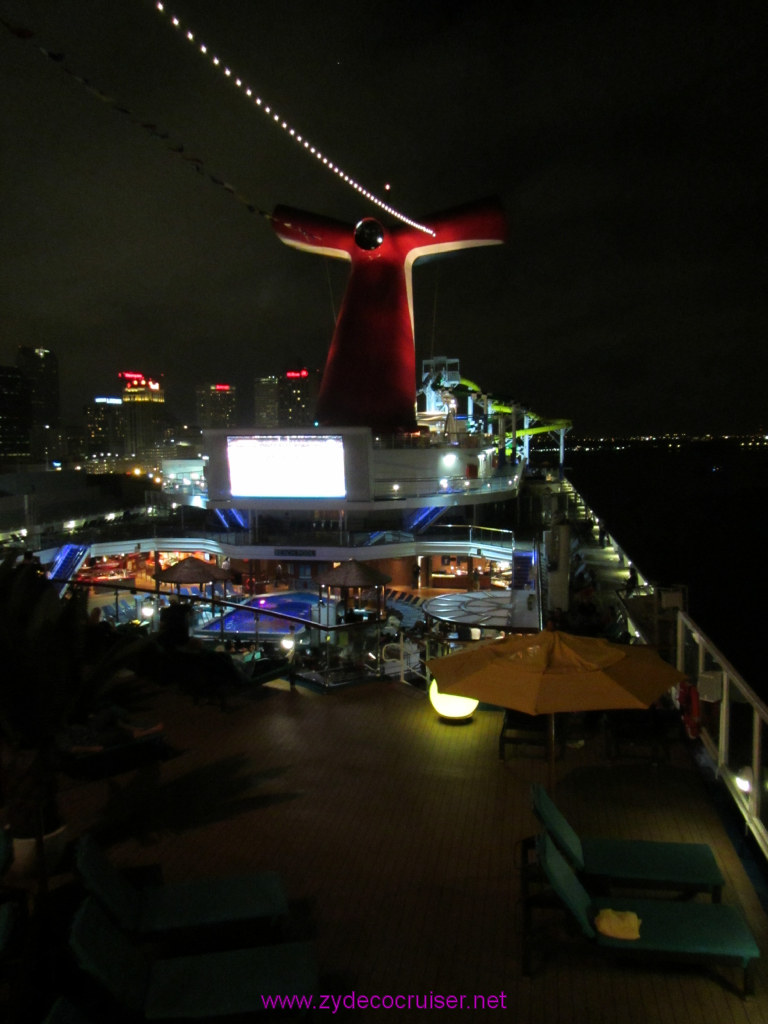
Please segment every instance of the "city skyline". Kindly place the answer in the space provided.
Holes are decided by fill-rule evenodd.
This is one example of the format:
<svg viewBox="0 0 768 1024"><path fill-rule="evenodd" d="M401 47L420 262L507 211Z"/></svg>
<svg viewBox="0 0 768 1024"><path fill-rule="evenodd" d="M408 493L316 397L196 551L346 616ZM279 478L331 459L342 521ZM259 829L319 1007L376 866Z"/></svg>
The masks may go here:
<svg viewBox="0 0 768 1024"><path fill-rule="evenodd" d="M487 3L308 4L267 12L237 0L215 6L188 0L176 12L288 117L363 183L415 217L489 194L502 197L511 236L503 249L461 253L415 271L416 363L437 353L461 359L462 372L488 392L511 397L545 416L569 418L582 431L607 432L759 430L763 425L762 348L765 324L762 243L756 227L763 201L760 145L764 104L758 53L765 12L748 4L729 11L698 4L654 13L631 5L607 12L554 9L525 15ZM112 366L162 371L169 393L187 393L191 416L195 381L218 377L245 389L271 356L322 367L346 281L346 266L284 249L264 214L281 202L353 222L378 211L288 141L146 3L115 8L87 0L46 4L2 0L0 42L5 147L0 173L8 210L0 299L1 363L12 364L17 345L52 348L62 362L63 415L70 418L92 394L110 391Z"/></svg>

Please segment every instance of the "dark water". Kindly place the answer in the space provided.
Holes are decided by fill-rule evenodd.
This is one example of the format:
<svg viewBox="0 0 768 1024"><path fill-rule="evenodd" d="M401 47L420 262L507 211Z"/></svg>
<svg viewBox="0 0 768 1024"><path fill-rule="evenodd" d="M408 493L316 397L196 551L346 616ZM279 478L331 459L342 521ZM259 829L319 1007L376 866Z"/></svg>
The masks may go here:
<svg viewBox="0 0 768 1024"><path fill-rule="evenodd" d="M638 444L624 450L586 451L575 449L566 453L566 475L649 581L664 585L687 584L690 615L760 696L768 696L768 626L765 576L768 572L766 534L768 527L768 447L744 448L734 439L685 443L679 450Z"/></svg>

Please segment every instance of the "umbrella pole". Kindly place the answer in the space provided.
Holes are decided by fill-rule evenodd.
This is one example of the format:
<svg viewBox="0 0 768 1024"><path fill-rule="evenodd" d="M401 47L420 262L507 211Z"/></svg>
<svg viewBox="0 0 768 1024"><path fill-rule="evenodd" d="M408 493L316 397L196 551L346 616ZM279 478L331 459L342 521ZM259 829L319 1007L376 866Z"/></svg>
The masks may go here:
<svg viewBox="0 0 768 1024"><path fill-rule="evenodd" d="M548 754L548 787L551 793L553 792L555 780L555 713L550 713L549 718L548 741L547 740Z"/></svg>

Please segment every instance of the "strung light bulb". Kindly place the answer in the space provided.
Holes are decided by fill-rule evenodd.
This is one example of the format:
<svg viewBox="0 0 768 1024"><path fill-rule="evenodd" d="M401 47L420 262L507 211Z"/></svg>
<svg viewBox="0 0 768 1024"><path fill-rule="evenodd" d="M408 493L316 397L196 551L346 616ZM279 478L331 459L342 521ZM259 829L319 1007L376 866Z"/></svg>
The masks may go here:
<svg viewBox="0 0 768 1024"><path fill-rule="evenodd" d="M433 237L437 234L430 228L408 217L365 189L353 178L332 164L329 168L340 177L351 187L381 209L402 222ZM275 113L272 119L305 149L318 157L328 167L330 162L321 153ZM189 42L194 42L196 36L192 30L182 29L180 19L173 15L169 15L172 26L183 31ZM266 114L273 114L270 107L264 105L261 97L254 96L250 87L245 87L245 95L254 100L255 105L261 107ZM162 14L167 14L163 0L156 0L156 10ZM196 48L202 55L208 55L207 44L199 43ZM227 65L222 69L226 78L232 79L232 70ZM210 59L216 68L220 68L221 59L215 55ZM242 88L243 80L236 76L235 83L238 88ZM388 185L384 188L389 189Z"/></svg>

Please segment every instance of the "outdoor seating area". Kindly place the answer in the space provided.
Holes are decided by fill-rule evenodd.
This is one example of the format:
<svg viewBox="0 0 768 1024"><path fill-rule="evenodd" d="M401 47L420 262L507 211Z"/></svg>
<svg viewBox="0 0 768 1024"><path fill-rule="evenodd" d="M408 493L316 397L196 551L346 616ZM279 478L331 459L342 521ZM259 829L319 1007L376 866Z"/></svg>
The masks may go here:
<svg viewBox="0 0 768 1024"><path fill-rule="evenodd" d="M312 998L317 990L317 972L314 951L310 943L289 943L220 950L183 956L162 957L136 947L112 922L95 901L89 898L77 912L71 929L70 945L79 966L101 986L115 1003L109 1013L131 1011L151 1020L169 1020L181 1018L207 1021L213 1018L237 1017L264 1013L264 998L277 992Z"/></svg>
<svg viewBox="0 0 768 1024"><path fill-rule="evenodd" d="M743 973L742 992L744 996L754 995L754 965L761 952L743 916L736 908L722 904L687 902L631 897L594 897L587 892L548 834L543 833L537 843L538 863L557 898L576 922L583 936L593 942L600 951L628 960L641 959L665 964L674 961L741 968ZM531 975L533 968L533 929L531 923L534 900L529 896L525 907L526 925L524 972Z"/></svg>
<svg viewBox="0 0 768 1024"><path fill-rule="evenodd" d="M596 1020L759 1023L768 997L768 968L758 952L768 944L768 922L758 896L703 786L684 737L671 744L668 763L607 760L599 724L584 730L585 743L557 762L554 789L548 788L549 765L542 756L497 757L503 710L484 706L458 726L439 718L421 688L393 679L373 679L329 692L280 678L226 707L194 702L176 687L156 686L146 700L175 754L106 779L62 778L62 810L68 823L69 853L51 873L35 979L17 970L0 991L0 999L23 1012L18 1023L187 1018L255 1019L254 1003L264 994L464 993L470 999L502 998L511 1020L591 1024ZM624 868L608 878L603 864L590 875L593 835L626 843L619 861L608 846L611 866L628 863L651 842L671 858L650 886L636 897L637 874ZM647 961L640 971L606 939L585 934L584 921L594 931L593 908L637 913ZM542 849L525 842L544 827L537 813L568 848L574 842L585 864L574 873L553 842ZM703 866L695 896L680 881L677 855L698 850ZM415 1004L398 1012L398 1021L422 1021L425 1010ZM373 1020L373 1010L339 1013L342 1020ZM25 948L16 930L9 950L16 963ZM706 948L692 953L689 936L700 931ZM580 929L576 939L562 928L568 913ZM520 872L523 857L536 868L527 879ZM664 1005L667 1016L654 1017L655 1005ZM676 933L662 915L674 913ZM755 994L743 1001L744 982Z"/></svg>
<svg viewBox="0 0 768 1024"><path fill-rule="evenodd" d="M174 936L177 940L190 932L236 925L255 926L264 922L276 930L288 916L288 904L280 875L274 871L264 871L236 878L206 879L183 883L156 885L135 885L112 865L91 835L85 835L77 842L76 869L85 889L123 931L138 937Z"/></svg>
<svg viewBox="0 0 768 1024"><path fill-rule="evenodd" d="M707 844L656 842L640 838L582 838L575 832L541 784L532 784L532 808L544 829L573 870L591 891L610 893L617 888L640 888L671 891L688 897L701 893L709 895L713 902L721 902L724 879L711 847Z"/></svg>

